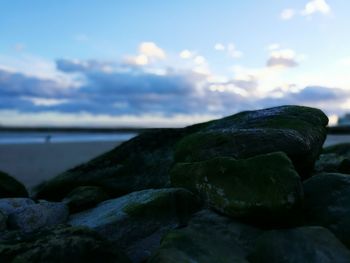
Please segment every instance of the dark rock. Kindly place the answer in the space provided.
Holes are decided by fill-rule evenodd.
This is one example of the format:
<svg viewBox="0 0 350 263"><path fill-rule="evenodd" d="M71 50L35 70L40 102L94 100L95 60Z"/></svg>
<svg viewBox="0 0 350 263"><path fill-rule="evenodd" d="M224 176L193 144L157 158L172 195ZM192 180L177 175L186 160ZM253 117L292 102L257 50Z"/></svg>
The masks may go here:
<svg viewBox="0 0 350 263"><path fill-rule="evenodd" d="M4 213L0 211L0 231L1 231L5 230L7 226L6 221L7 223L7 215Z"/></svg>
<svg viewBox="0 0 350 263"><path fill-rule="evenodd" d="M31 232L39 229L44 227L51 226L64 223L68 218L69 213L68 211L68 207L63 203L41 202L41 203L30 205L16 210L9 215L8 222L9 227L13 229L18 229L23 232Z"/></svg>
<svg viewBox="0 0 350 263"><path fill-rule="evenodd" d="M209 206L229 216L250 219L256 222L275 222L281 219L290 217L291 211L300 205L303 194L300 178L288 157L283 152L277 152L258 156L246 159L237 160L225 157L212 159L208 161L193 163L181 163L176 165L171 173L171 181L174 187L184 187L195 193L198 193L207 202Z"/></svg>
<svg viewBox="0 0 350 263"><path fill-rule="evenodd" d="M27 235L22 233L17 233L10 235L5 239L0 242L0 262L13 263L96 263L100 262L113 263L130 263L129 259L113 244L104 239L94 231L90 229L81 227L58 227L51 229L47 229Z"/></svg>
<svg viewBox="0 0 350 263"><path fill-rule="evenodd" d="M167 234L162 239L161 246L152 257L149 262L152 263L176 263L180 262L223 263L235 262L236 263L248 263L245 256L250 252L256 238L261 231L253 227L236 222L226 217L221 216L214 212L208 210L204 210L194 215L187 227L181 229L173 230Z"/></svg>
<svg viewBox="0 0 350 263"><path fill-rule="evenodd" d="M345 174L329 173L322 173L314 176L304 182L305 199L304 204L304 212L307 223L311 225L319 225L324 226L330 229L346 246L350 248L350 176Z"/></svg>
<svg viewBox="0 0 350 263"><path fill-rule="evenodd" d="M298 172L303 178L309 177L314 167L314 164L320 154L322 146L326 137L326 126L329 120L321 110L306 107L296 106L283 106L279 107L255 111L247 111L212 122L203 128L198 132L184 137L177 145L175 155L176 162L190 162L206 160L216 157L221 157L246 158L262 154L279 151L283 151L289 156Z"/></svg>
<svg viewBox="0 0 350 263"><path fill-rule="evenodd" d="M86 226L94 229L104 237L117 243L120 247L124 249L131 259L135 262L140 262L145 259L158 247L161 236L169 230L177 227L186 223L192 213L198 209L198 201L193 194L186 190L180 189L169 188L155 190L151 189L132 193L122 197L101 203L95 208L72 215L68 223L74 226Z"/></svg>
<svg viewBox="0 0 350 263"><path fill-rule="evenodd" d="M32 199L26 198L1 198L0 201L0 211L8 215L19 209L35 204L35 203Z"/></svg>
<svg viewBox="0 0 350 263"><path fill-rule="evenodd" d="M257 239L255 250L248 257L249 263L336 263L346 263L350 262L350 252L328 229L321 227L300 227L300 228L281 230L275 230L265 233Z"/></svg>
<svg viewBox="0 0 350 263"><path fill-rule="evenodd" d="M0 171L0 198L13 197L28 197L28 193L26 189L23 184L22 184L14 178L5 173Z"/></svg>
<svg viewBox="0 0 350 263"><path fill-rule="evenodd" d="M72 212L73 213L85 210L89 208L91 208L95 206L99 203L108 199L110 199L108 195L102 188L94 186L80 186L82 187L78 187L68 194L62 201L68 205L71 213Z"/></svg>
<svg viewBox="0 0 350 263"><path fill-rule="evenodd" d="M322 172L343 173L350 174L350 143L343 143L324 148L318 160L315 165L315 169L318 173Z"/></svg>

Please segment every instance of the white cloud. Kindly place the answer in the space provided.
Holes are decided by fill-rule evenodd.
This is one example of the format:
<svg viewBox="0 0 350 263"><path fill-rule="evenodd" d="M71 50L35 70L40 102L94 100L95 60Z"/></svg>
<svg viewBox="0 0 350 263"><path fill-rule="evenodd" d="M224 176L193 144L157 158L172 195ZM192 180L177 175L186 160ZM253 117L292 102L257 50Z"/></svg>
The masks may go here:
<svg viewBox="0 0 350 263"><path fill-rule="evenodd" d="M45 98L27 97L22 97L23 100L31 101L30 102L34 104L32 105L39 106L54 106L64 104L69 102L69 100L65 99L51 99Z"/></svg>
<svg viewBox="0 0 350 263"><path fill-rule="evenodd" d="M338 61L338 63L339 65L344 66L350 66L350 57L346 57L341 59Z"/></svg>
<svg viewBox="0 0 350 263"><path fill-rule="evenodd" d="M286 9L285 9L281 12L280 17L280 18L284 20L288 20L294 17L296 13L294 9L288 8Z"/></svg>
<svg viewBox="0 0 350 263"><path fill-rule="evenodd" d="M216 43L214 47L214 49L218 51L222 51L225 50L225 46L224 45L220 43Z"/></svg>
<svg viewBox="0 0 350 263"><path fill-rule="evenodd" d="M301 14L305 16L314 14L315 13L329 14L331 10L330 6L329 6L325 0L312 0L306 4L304 9L301 12Z"/></svg>
<svg viewBox="0 0 350 263"><path fill-rule="evenodd" d="M272 50L270 54L270 56L267 62L267 66L270 67L294 67L298 66L297 56L295 51L291 49L281 49L277 50Z"/></svg>
<svg viewBox="0 0 350 263"><path fill-rule="evenodd" d="M142 42L139 46L139 53L142 55L144 55L151 59L165 59L166 55L164 50L159 47L153 42Z"/></svg>
<svg viewBox="0 0 350 263"><path fill-rule="evenodd" d="M270 44L267 48L269 50L275 50L280 48L280 44L276 43L274 43Z"/></svg>
<svg viewBox="0 0 350 263"><path fill-rule="evenodd" d="M196 56L194 59L195 64L200 65L205 64L206 63L206 59L202 56Z"/></svg>
<svg viewBox="0 0 350 263"><path fill-rule="evenodd" d="M194 55L194 53L186 49L186 50L181 51L179 54L179 56L183 59L189 59L193 57Z"/></svg>
<svg viewBox="0 0 350 263"><path fill-rule="evenodd" d="M224 51L231 57L235 58L239 58L243 56L243 52L238 50L235 45L234 43L228 43L226 46L220 43L217 43L214 47L215 50L220 51Z"/></svg>

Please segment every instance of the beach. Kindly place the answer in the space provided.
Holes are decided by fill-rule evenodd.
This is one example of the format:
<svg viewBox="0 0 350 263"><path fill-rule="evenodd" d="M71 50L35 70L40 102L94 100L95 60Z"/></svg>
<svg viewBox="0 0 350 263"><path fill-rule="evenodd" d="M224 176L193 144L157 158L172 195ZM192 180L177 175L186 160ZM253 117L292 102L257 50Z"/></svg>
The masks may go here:
<svg viewBox="0 0 350 263"><path fill-rule="evenodd" d="M0 170L8 173L20 181L30 189L34 186L43 181L51 178L58 174L96 157L112 149L121 143L121 141L104 141L102 142L78 142L56 143L5 144L0 144Z"/></svg>
<svg viewBox="0 0 350 263"><path fill-rule="evenodd" d="M16 178L29 188L29 189L36 185L80 164L88 161L110 150L111 150L122 142L121 140L117 141L103 141L81 142L49 143L37 143L15 144L0 144L0 170L8 173ZM343 142L350 142L350 135L329 135L324 145L327 146Z"/></svg>

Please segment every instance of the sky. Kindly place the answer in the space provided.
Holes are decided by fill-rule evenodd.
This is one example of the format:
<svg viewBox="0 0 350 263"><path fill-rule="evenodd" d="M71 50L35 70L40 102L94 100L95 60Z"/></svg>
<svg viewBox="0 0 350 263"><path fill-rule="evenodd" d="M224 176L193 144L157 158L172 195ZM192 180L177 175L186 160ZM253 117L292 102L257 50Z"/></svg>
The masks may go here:
<svg viewBox="0 0 350 263"><path fill-rule="evenodd" d="M289 104L303 105L320 108L329 116L331 125L336 123L337 118L350 111L350 39L348 30L350 26L350 0L249 0L243 1L221 0L214 1L184 0L173 1L155 0L142 1L94 0L64 0L58 1L36 0L0 0L0 125L40 126L177 127L221 117L243 111Z"/></svg>

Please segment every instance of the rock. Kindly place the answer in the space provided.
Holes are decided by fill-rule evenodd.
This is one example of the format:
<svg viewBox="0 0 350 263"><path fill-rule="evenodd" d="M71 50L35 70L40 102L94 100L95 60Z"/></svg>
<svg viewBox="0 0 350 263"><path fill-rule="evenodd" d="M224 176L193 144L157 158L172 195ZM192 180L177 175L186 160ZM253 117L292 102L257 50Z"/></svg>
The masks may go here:
<svg viewBox="0 0 350 263"><path fill-rule="evenodd" d="M0 211L0 231L1 231L5 230L7 226L6 221L7 223L7 215L4 213Z"/></svg>
<svg viewBox="0 0 350 263"><path fill-rule="evenodd" d="M322 173L314 176L304 182L305 199L304 204L304 212L307 223L311 225L319 225L324 226L330 229L346 246L350 248L350 175L331 173Z"/></svg>
<svg viewBox="0 0 350 263"><path fill-rule="evenodd" d="M35 203L32 199L26 198L1 198L0 201L0 211L8 215L19 209L35 204Z"/></svg>
<svg viewBox="0 0 350 263"><path fill-rule="evenodd" d="M108 199L109 199L109 197L107 193L105 193L103 189L99 187L93 186L82 186L76 188L65 197L62 201L68 205L71 213L72 212L73 213L85 210L89 208L91 208L95 206L99 203Z"/></svg>
<svg viewBox="0 0 350 263"><path fill-rule="evenodd" d="M0 244L0 262L13 263L64 263L96 263L100 262L113 263L130 263L130 260L113 244L100 237L96 232L88 228L76 227L58 227L51 229L46 229L30 235L25 235L21 234L12 236L12 239L3 240Z"/></svg>
<svg viewBox="0 0 350 263"><path fill-rule="evenodd" d="M13 197L28 197L28 193L25 187L18 181L14 178L5 173L0 171L0 198Z"/></svg>
<svg viewBox="0 0 350 263"><path fill-rule="evenodd" d="M84 164L70 170L36 187L35 192L35 197L53 201L59 201L66 197L71 191L80 186L96 186L100 187L108 194L113 197L121 196L131 192L152 188L161 188L169 186L169 170L173 163L173 149L176 142L186 134L197 129L195 125L194 128L180 129L162 129L146 132L122 144L116 148Z"/></svg>
<svg viewBox="0 0 350 263"><path fill-rule="evenodd" d="M64 203L42 202L41 203L30 205L16 210L9 215L8 222L10 228L14 229L18 229L24 232L32 232L41 228L55 225L65 223L68 218L69 213L68 208Z"/></svg>
<svg viewBox="0 0 350 263"><path fill-rule="evenodd" d="M169 188L156 190L152 189L132 193L125 196L103 202L96 207L76 214L72 214L68 223L74 226L86 226L94 229L104 237L117 243L123 249L134 262L141 262L149 256L159 244L161 236L169 230L177 227L186 223L191 214L197 210L199 205L197 200L193 194L186 190L180 189Z"/></svg>
<svg viewBox="0 0 350 263"><path fill-rule="evenodd" d="M343 143L324 148L318 160L315 165L315 170L319 173L324 172L343 173L350 174L350 143Z"/></svg>
<svg viewBox="0 0 350 263"><path fill-rule="evenodd" d="M180 262L223 263L233 262L242 263L248 263L245 256L250 252L255 240L261 231L255 228L232 220L209 210L203 210L194 215L187 227L179 229L173 230L167 234L162 239L161 246L151 258L148 263L176 263Z"/></svg>
<svg viewBox="0 0 350 263"><path fill-rule="evenodd" d="M314 167L314 164L320 154L326 135L326 126L329 120L321 110L306 107L296 106L282 106L262 110L242 112L210 123L195 133L187 136L178 142L175 153L175 158L177 162L191 162L207 160L217 157L221 157L246 158L262 154L280 151L285 152L293 162L296 169L303 179L309 177Z"/></svg>
<svg viewBox="0 0 350 263"><path fill-rule="evenodd" d="M232 158L223 157L195 163L181 163L176 165L171 173L171 181L173 186L186 188L195 193L197 193L207 202L209 206L231 217L239 217L261 223L281 221L281 218L287 218L291 216L293 209L298 207L303 196L302 185L299 177L288 157L283 152L278 152L258 156L242 160L236 160Z"/></svg>
<svg viewBox="0 0 350 263"><path fill-rule="evenodd" d="M249 263L322 263L346 263L350 262L350 251L328 230L322 227L300 227L300 228L281 230L273 230L263 234L263 235L258 238L255 249L248 257Z"/></svg>

